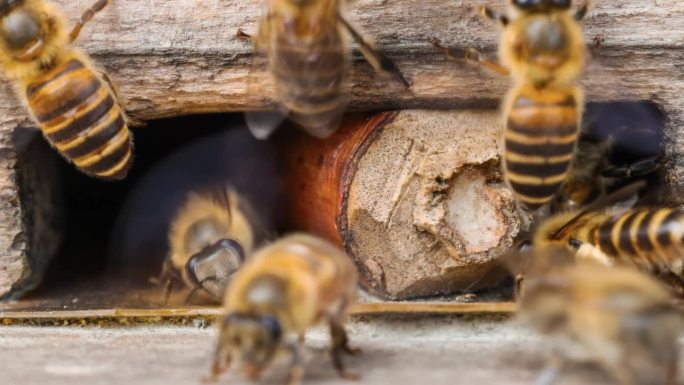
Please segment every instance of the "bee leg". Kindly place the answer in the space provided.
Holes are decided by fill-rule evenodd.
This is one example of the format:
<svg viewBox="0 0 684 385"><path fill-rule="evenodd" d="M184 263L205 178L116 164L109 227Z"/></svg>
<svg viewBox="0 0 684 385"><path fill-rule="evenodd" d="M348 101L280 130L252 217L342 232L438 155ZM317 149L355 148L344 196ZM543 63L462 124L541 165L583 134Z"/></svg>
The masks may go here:
<svg viewBox="0 0 684 385"><path fill-rule="evenodd" d="M514 299L517 303L520 299L523 291L525 277L521 274L519 274L514 277Z"/></svg>
<svg viewBox="0 0 684 385"><path fill-rule="evenodd" d="M445 47L438 38L432 37L430 41L434 47L441 51L447 59L452 60L463 60L463 59L475 62L501 75L508 76L510 73L509 69L495 62L483 58L479 51L472 48L464 49L453 47Z"/></svg>
<svg viewBox="0 0 684 385"><path fill-rule="evenodd" d="M471 61L475 62L501 75L506 76L510 76L510 70L502 65L493 61L486 59L482 56L480 52L473 48L469 48L469 49L465 51L465 59Z"/></svg>
<svg viewBox="0 0 684 385"><path fill-rule="evenodd" d="M601 172L601 176L615 178L625 178L645 176L658 170L661 167L660 156L653 156L651 157L647 157L626 165L614 166L608 167Z"/></svg>
<svg viewBox="0 0 684 385"><path fill-rule="evenodd" d="M330 352L332 362L335 369L338 373L340 377L350 380L359 380L360 376L356 373L348 372L344 367L342 360L342 353L353 354L359 351L358 350L350 348L348 344L348 338L343 326L334 316L329 319L330 332L331 334L332 346Z"/></svg>
<svg viewBox="0 0 684 385"><path fill-rule="evenodd" d="M246 40L251 41L253 38L253 36L244 32L240 27L236 33L235 37L242 40Z"/></svg>
<svg viewBox="0 0 684 385"><path fill-rule="evenodd" d="M194 287L190 292L184 299L183 302L183 304L188 304L191 300L196 294L200 289L201 288Z"/></svg>
<svg viewBox="0 0 684 385"><path fill-rule="evenodd" d="M137 127L143 127L147 125L147 123L141 120L134 117L126 112L126 108L124 106L117 87L106 72L98 69L101 79L105 82L111 91L117 103L121 106L123 115L127 125Z"/></svg>
<svg viewBox="0 0 684 385"><path fill-rule="evenodd" d="M670 270L669 270L659 273L658 277L666 284L671 287L671 289L678 297L683 298L684 296L684 281L681 277Z"/></svg>
<svg viewBox="0 0 684 385"><path fill-rule="evenodd" d="M300 346L299 342L295 342L290 345L290 349L292 360L291 366L288 374L287 385L298 385L300 384L304 374L304 367L301 358L300 350Z"/></svg>
<svg viewBox="0 0 684 385"><path fill-rule="evenodd" d="M359 380L360 376L356 373L352 373L345 370L341 357L342 353L352 355L360 353L360 349L350 347L348 336L343 325L343 319L350 298L346 297L338 304L336 309L332 310L328 316L332 344L330 352L332 362L335 369L341 377L350 380Z"/></svg>
<svg viewBox="0 0 684 385"><path fill-rule="evenodd" d="M156 286L164 285L164 299L163 303L165 306L168 302L176 280L174 276L171 271L171 264L170 259L167 259L162 266L162 269L158 277L153 277L149 279L149 282Z"/></svg>
<svg viewBox="0 0 684 385"><path fill-rule="evenodd" d="M219 345L216 350L212 364L209 377L204 378L202 382L207 383L213 383L217 381L221 374L227 370L230 365L231 361L231 356L228 350L223 348Z"/></svg>
<svg viewBox="0 0 684 385"><path fill-rule="evenodd" d="M342 16L338 14L338 20L342 25L351 35L358 44L362 53L365 58L377 72L386 72L396 77L407 89L410 88L411 84L404 76L396 64L388 57L377 49L372 43L367 40L346 21Z"/></svg>
<svg viewBox="0 0 684 385"><path fill-rule="evenodd" d="M69 42L72 42L76 40L85 24L91 20L95 15L95 14L103 9L108 5L109 1L107 0L97 0L96 3L86 10L81 16L77 23L73 28L69 34Z"/></svg>
<svg viewBox="0 0 684 385"><path fill-rule="evenodd" d="M508 17L499 12L495 11L488 7L483 5L475 6L475 11L482 16L492 20L499 23L504 27L508 25L510 21Z"/></svg>
<svg viewBox="0 0 684 385"><path fill-rule="evenodd" d="M582 21L586 16L591 5L591 1L587 1L584 5L577 10L575 14L575 19L578 21Z"/></svg>

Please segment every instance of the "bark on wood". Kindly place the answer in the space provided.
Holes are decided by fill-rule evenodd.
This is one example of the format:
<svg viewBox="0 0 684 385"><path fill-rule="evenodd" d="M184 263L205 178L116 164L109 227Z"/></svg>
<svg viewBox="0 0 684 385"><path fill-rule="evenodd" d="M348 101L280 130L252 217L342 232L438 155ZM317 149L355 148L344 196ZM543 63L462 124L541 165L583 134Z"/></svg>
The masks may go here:
<svg viewBox="0 0 684 385"><path fill-rule="evenodd" d="M3 143L0 157L2 164L0 171L0 235L0 298L10 294L15 297L34 287L39 283L44 271L60 245L64 229L62 221L64 217L61 189L59 185L57 165L58 157L41 138L31 133L21 132L21 149L18 163L14 157L12 145L4 141L12 142L12 134L0 139Z"/></svg>
<svg viewBox="0 0 684 385"><path fill-rule="evenodd" d="M358 118L350 119L335 136L325 142L303 137L290 153L290 191L294 209L291 215L299 227L342 243L359 266L366 283L381 295L395 299L405 299L473 289L487 283L484 279L502 253L511 246L514 238L526 225L528 218L517 209L511 192L502 184L498 159L498 115L493 111L442 111L405 110L398 113L384 113L364 119Z"/></svg>
<svg viewBox="0 0 684 385"><path fill-rule="evenodd" d="M151 119L196 113L234 111L261 108L273 102L270 78L252 67L252 45L233 37L239 27L253 34L262 8L262 0L116 0L87 25L77 43L108 71L116 84L129 111L138 118ZM391 79L375 75L368 64L361 60L354 44L354 62L351 80L351 110L376 110L410 108L461 108L480 105L495 106L509 83L508 79L495 76L468 65L447 61L427 41L435 35L446 44L478 48L492 57L497 41L497 27L471 13L472 1L422 0L419 5L413 0L357 0L346 14L351 21L376 40L381 49L394 59L413 84L409 91ZM658 103L668 116L668 152L671 160L670 177L676 184L684 180L684 157L680 156L684 147L684 83L681 70L684 66L684 8L679 0L663 0L656 3L637 0L597 1L585 23L587 43L599 34L606 38L596 61L603 69L598 73L590 71L583 81L587 87L589 100L648 99ZM16 156L9 135L17 126L27 124L27 116L6 81L0 87L0 188L0 295L26 276L28 245L17 236L42 238L24 226L30 207L19 199ZM58 0L69 19L73 23L94 0ZM508 3L502 0L482 0L500 10ZM248 89L261 98L247 97ZM257 86L249 89L250 81Z"/></svg>

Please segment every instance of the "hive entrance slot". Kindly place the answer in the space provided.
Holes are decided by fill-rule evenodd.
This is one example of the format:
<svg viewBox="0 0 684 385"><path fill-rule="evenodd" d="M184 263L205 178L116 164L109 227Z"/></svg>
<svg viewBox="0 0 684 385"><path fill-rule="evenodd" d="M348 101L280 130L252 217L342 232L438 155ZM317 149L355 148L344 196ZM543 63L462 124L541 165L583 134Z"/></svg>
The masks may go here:
<svg viewBox="0 0 684 385"><path fill-rule="evenodd" d="M149 277L158 275L161 262L165 256L163 252L152 252L143 259L132 260L130 256L121 255L117 243L123 221L122 211L132 192L160 162L189 142L227 130L233 122L240 122L241 115L210 115L183 117L149 122L146 127L134 128L135 154L134 164L125 180L116 182L104 182L84 175L56 156L52 157L59 178L54 188L60 188L63 201L63 240L56 256L50 263L40 284L19 302L44 308L88 308L118 307L130 299L132 305L145 303L149 300L138 296L140 290L150 290ZM36 135L30 146L38 146L41 153L52 151L40 136ZM19 161L32 162L31 157Z"/></svg>
<svg viewBox="0 0 684 385"><path fill-rule="evenodd" d="M222 167L240 168L246 156L257 152L261 160L263 152L276 157L289 135L281 136L266 146L253 140L241 123L242 117L238 114L197 116L149 122L147 127L135 129L135 162L127 180L114 183L101 182L80 174L65 162L55 157L51 161L57 167L64 201L65 224L63 228L64 242L40 285L21 301L13 305L14 309L51 309L139 307L162 307L160 289L149 284L149 278L157 275L166 252L166 229L139 219L156 216L166 208L174 212L178 208L164 200L174 195L173 183L188 177L214 178ZM620 103L588 104L584 120L586 133L582 141L601 141L614 136L610 163L625 164L638 159L661 154L663 147L665 118L657 106L651 103ZM177 154L195 140L222 148L199 152L199 156L175 159ZM150 229L156 229L157 249L135 242L136 236L146 238ZM157 188L145 198L130 200L145 185ZM241 177L245 180L270 180L269 176L250 171ZM160 167L166 170L168 185L154 182ZM246 145L236 144L233 136L219 137L241 131ZM36 138L41 153L54 153L40 138ZM653 185L663 184L662 172L651 176ZM183 170L190 160L198 162L191 167L202 172L188 172ZM232 157L230 161L217 161L211 157L218 154ZM508 289L502 286L492 298L501 299ZM24 156L19 162L36 162L37 158ZM186 195L186 190L174 198L176 203ZM488 301L487 293L481 294L477 300ZM138 221L126 222L133 214L137 214ZM447 296L439 300L449 302L455 297Z"/></svg>

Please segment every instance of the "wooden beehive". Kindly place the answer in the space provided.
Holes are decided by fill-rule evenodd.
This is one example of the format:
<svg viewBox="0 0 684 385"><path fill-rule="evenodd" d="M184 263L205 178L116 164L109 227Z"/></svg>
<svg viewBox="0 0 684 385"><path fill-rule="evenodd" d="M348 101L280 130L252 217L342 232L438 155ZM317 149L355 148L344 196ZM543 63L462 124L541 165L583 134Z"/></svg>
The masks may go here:
<svg viewBox="0 0 684 385"><path fill-rule="evenodd" d="M262 108L270 104L269 78L251 70L252 46L234 37L238 28L253 33L262 8L259 0L119 0L113 2L87 26L77 44L93 56L95 62L105 68L118 87L128 110L136 118L147 120L200 113L242 111ZM492 115L509 81L469 66L445 60L429 43L430 37L437 37L449 46L476 47L492 57L498 40L496 26L471 13L474 2L433 0L358 0L348 12L349 18L377 41L380 48L396 61L413 86L408 91L401 85L376 74L355 52L351 109L368 111L407 109L457 109L466 115L473 109L489 108ZM654 102L664 111L667 121L668 179L675 184L684 180L683 136L681 128L684 124L684 8L679 0L663 0L656 4L635 0L597 1L586 22L585 36L588 44L598 37L604 41L594 61L601 66L601 75L590 72L583 81L590 101L633 100ZM60 210L57 183L50 178L54 154L45 154L46 148L22 147L19 157L14 144L15 131L31 124L6 81L0 89L0 192L0 296L32 286L55 251L61 234L60 219L67 214ZM60 4L72 22L90 5L91 0L59 0ZM250 88L264 98L246 98L250 78L258 85ZM499 10L505 6L504 0L481 1ZM256 100L262 104L247 104Z"/></svg>

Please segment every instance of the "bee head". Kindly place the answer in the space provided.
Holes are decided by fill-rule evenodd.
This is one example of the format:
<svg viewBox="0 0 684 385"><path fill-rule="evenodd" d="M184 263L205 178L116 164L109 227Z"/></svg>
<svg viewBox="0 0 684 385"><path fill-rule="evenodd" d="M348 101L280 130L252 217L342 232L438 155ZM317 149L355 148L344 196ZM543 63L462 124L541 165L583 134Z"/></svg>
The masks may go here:
<svg viewBox="0 0 684 385"><path fill-rule="evenodd" d="M572 4L571 0L512 0L511 2L514 7L522 11L529 12L541 12L553 10L565 10L570 9Z"/></svg>
<svg viewBox="0 0 684 385"><path fill-rule="evenodd" d="M271 315L253 315L237 313L227 315L221 326L219 344L220 349L226 349L236 356L242 364L249 377L256 379L263 370L267 368L273 359L280 345L283 334L280 323L277 318Z"/></svg>
<svg viewBox="0 0 684 385"><path fill-rule="evenodd" d="M26 9L17 7L24 1L12 0L0 0L0 42L5 50L17 58L33 59L44 43L44 32L39 15Z"/></svg>
<svg viewBox="0 0 684 385"><path fill-rule="evenodd" d="M200 288L219 300L223 298L227 286L233 273L238 270L244 261L245 257L243 249L237 242L231 239L223 239L205 248L191 257L186 264L185 269L185 275L187 280L194 288Z"/></svg>

